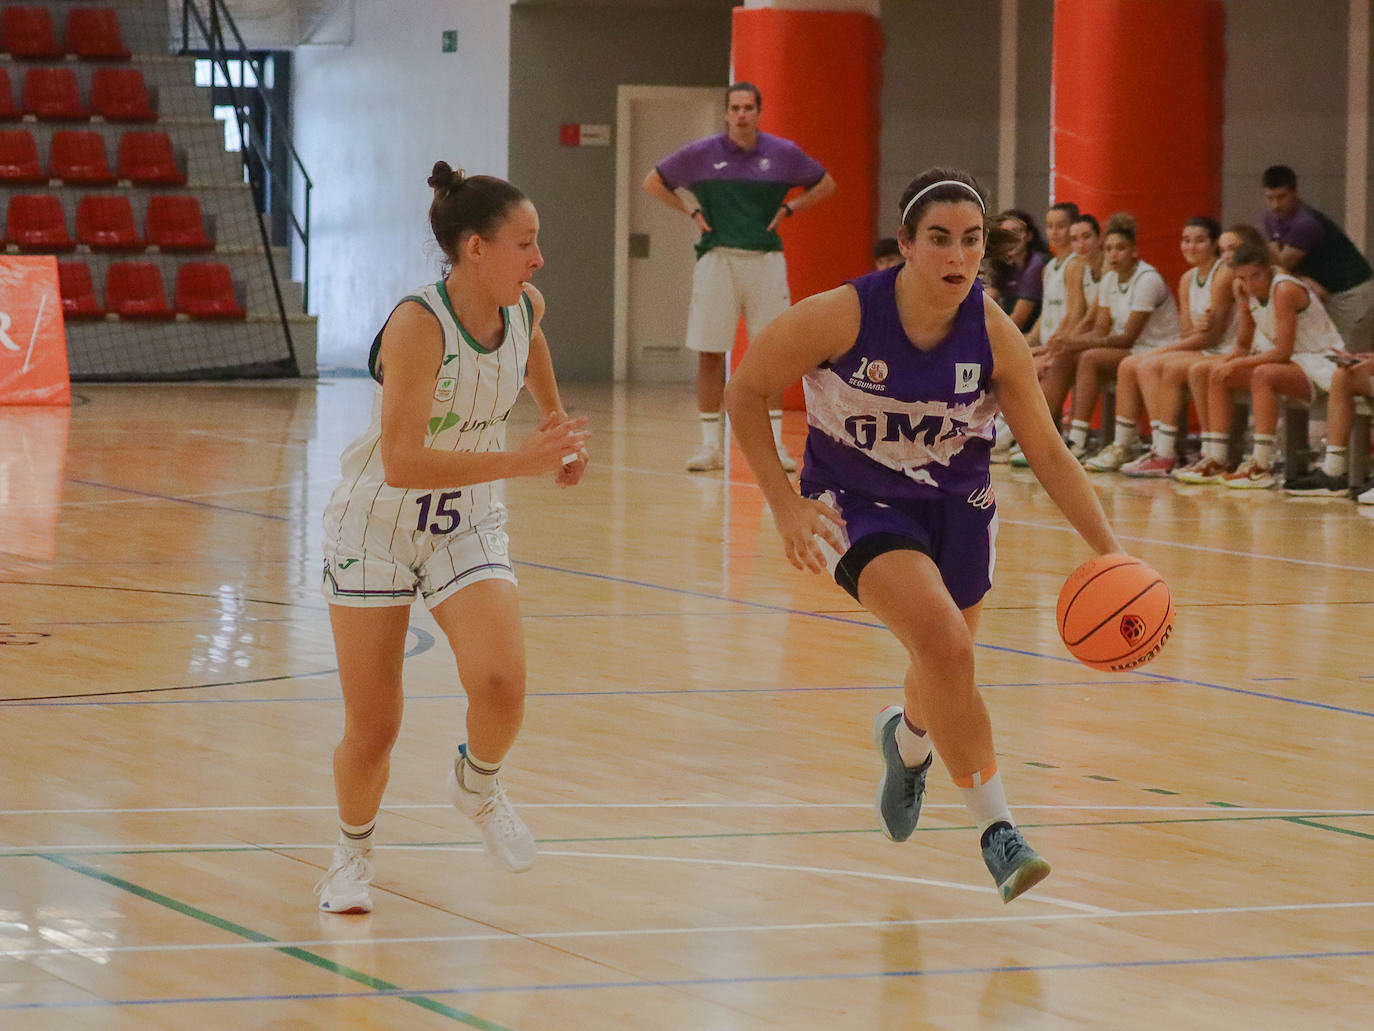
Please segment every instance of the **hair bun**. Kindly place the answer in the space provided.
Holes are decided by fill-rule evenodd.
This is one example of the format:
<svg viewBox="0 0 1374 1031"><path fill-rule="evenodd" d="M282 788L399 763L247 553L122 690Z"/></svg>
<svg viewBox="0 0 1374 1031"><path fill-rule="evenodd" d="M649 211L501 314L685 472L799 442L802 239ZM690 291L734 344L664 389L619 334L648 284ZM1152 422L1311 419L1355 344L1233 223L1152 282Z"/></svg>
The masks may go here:
<svg viewBox="0 0 1374 1031"><path fill-rule="evenodd" d="M463 169L454 170L447 162L440 160L435 163L427 183L434 191L449 192L462 186L465 181Z"/></svg>
<svg viewBox="0 0 1374 1031"><path fill-rule="evenodd" d="M1134 238L1138 228L1137 221L1134 215L1127 211L1119 211L1110 216L1104 232L1108 233L1123 233Z"/></svg>

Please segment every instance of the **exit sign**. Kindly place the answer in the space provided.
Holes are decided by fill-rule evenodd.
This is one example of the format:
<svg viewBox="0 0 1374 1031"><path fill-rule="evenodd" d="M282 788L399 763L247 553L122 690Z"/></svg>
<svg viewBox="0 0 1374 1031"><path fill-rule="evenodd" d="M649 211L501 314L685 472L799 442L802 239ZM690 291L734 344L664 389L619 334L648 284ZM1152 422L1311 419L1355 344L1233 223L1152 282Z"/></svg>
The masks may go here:
<svg viewBox="0 0 1374 1031"><path fill-rule="evenodd" d="M442 33L442 53L456 53L458 46L458 30L444 30Z"/></svg>

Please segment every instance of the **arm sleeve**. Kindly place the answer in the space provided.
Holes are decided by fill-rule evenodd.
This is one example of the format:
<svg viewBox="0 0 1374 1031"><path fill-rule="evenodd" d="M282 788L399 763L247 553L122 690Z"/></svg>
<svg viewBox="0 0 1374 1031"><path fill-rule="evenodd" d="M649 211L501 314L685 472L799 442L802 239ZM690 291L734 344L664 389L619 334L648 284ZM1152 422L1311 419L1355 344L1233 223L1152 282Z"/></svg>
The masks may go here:
<svg viewBox="0 0 1374 1031"><path fill-rule="evenodd" d="M1133 292L1131 307L1130 311L1153 311L1168 300L1170 296L1166 283L1158 271L1152 269L1141 277Z"/></svg>

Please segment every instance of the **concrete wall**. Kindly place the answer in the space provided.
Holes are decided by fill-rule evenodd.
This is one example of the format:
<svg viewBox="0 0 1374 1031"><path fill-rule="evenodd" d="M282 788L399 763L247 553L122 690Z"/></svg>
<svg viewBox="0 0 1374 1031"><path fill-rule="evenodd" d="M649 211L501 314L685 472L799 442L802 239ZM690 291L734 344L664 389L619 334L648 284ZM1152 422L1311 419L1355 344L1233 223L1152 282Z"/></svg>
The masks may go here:
<svg viewBox="0 0 1374 1031"><path fill-rule="evenodd" d="M346 46L301 47L296 51L295 116L297 147L316 186L312 196L311 310L319 316L319 364L363 367L372 338L394 303L417 284L436 278L442 256L428 228L427 213L432 194L425 181L435 160L444 159L471 172L507 176L510 8L501 0L446 0L445 4L401 0L395 3L358 3L353 43ZM457 53L442 53L441 33L450 28L460 32Z"/></svg>
<svg viewBox="0 0 1374 1031"><path fill-rule="evenodd" d="M617 85L723 86L728 85L731 3L725 2L674 7L544 3L511 8L510 129L510 178L536 202L542 214L541 245L548 269L536 279L549 304L545 323L560 377L572 379L609 379L612 371L615 190L615 147L560 147L557 131L561 123L615 123Z"/></svg>

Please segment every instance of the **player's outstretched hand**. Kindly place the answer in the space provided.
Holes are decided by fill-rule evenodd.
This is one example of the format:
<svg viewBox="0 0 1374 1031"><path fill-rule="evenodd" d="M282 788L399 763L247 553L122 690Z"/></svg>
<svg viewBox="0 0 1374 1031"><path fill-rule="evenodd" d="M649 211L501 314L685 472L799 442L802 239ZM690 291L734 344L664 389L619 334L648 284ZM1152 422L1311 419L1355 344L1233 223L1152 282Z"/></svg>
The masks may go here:
<svg viewBox="0 0 1374 1031"><path fill-rule="evenodd" d="M586 448L582 448L574 455L564 455L562 466L555 475L555 483L560 487L566 487L576 485L581 479L589 462L589 456Z"/></svg>
<svg viewBox="0 0 1374 1031"><path fill-rule="evenodd" d="M839 554L846 550L842 532L844 520L839 511L824 502L794 495L785 507L772 510L775 524L782 539L787 558L798 569L819 573L825 572L827 568L826 558L820 546L822 540Z"/></svg>
<svg viewBox="0 0 1374 1031"><path fill-rule="evenodd" d="M592 434L584 429L588 421L586 417L569 418L558 413L549 413L537 426L514 453L519 465L518 475L537 475L545 473L561 473L564 468L564 457L579 456L585 454L584 444ZM582 460L574 457L574 461Z"/></svg>

